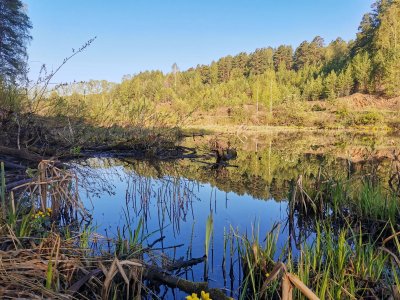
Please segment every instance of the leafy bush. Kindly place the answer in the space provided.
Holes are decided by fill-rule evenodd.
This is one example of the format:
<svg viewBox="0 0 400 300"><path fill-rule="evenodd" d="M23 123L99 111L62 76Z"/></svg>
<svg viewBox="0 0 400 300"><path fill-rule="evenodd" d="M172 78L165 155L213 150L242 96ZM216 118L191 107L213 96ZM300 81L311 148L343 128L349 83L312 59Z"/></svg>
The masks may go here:
<svg viewBox="0 0 400 300"><path fill-rule="evenodd" d="M382 120L382 115L377 112L366 112L368 113L364 113L356 118L355 120L355 124L358 125L374 125L378 123Z"/></svg>

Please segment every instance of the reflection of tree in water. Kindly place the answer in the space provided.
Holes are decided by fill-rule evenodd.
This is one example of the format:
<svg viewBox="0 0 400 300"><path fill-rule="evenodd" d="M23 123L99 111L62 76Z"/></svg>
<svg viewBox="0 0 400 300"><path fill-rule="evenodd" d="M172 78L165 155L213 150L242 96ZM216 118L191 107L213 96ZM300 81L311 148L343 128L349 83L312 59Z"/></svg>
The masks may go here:
<svg viewBox="0 0 400 300"><path fill-rule="evenodd" d="M157 213L161 229L169 223L173 226L174 232L180 232L180 220L185 220L192 213L191 208L192 202L198 200L195 188L202 183L208 183L222 191L235 193L239 195L248 194L257 199L266 199L287 200L290 188L290 182L302 176L303 184L311 189L315 179L322 174L327 178L345 178L369 175L387 185L400 180L398 175L389 174L387 170L393 163L384 156L379 157L374 149L362 151L363 155L357 154L357 161L342 158L332 154L287 152L271 147L267 147L256 152L238 150L237 158L232 162L238 167L225 167L211 168L189 160L156 162L152 161L140 161L129 159L96 158L84 160L74 166L80 175L82 185L89 194L99 196L105 192L111 195L114 194L114 187L110 178L116 178L128 184L126 195L126 202L131 204L136 216L143 216L145 220L150 218L150 203L152 198L157 200ZM123 172L113 168L123 168Z"/></svg>
<svg viewBox="0 0 400 300"><path fill-rule="evenodd" d="M385 169L390 163L389 152L383 156L381 152L366 148L362 150L357 150L357 154L350 153L348 159L344 154L339 157L337 153L305 153L296 149L283 149L270 143L271 147L258 148L256 152L239 150L236 159L231 162L236 167L228 167L220 166L216 168L203 167L204 164L197 163L190 160L156 162L152 161L137 161L130 159L91 159L81 162L80 173L89 173L81 177L87 182L84 187L98 195L104 191L111 192L113 188L109 183L108 176L122 176L121 172L108 173L111 166L121 166L127 171L133 171L141 176L153 178L174 177L182 177L202 183L208 183L225 192L233 192L239 195L247 194L257 199L268 199L283 200L287 198L290 181L302 175L305 182L311 180L317 176L321 167L324 172L329 172L332 177L340 177L352 175L361 175L373 172L380 178L387 177ZM95 168L101 168L102 172L93 172L84 166ZM214 165L213 157L207 165Z"/></svg>

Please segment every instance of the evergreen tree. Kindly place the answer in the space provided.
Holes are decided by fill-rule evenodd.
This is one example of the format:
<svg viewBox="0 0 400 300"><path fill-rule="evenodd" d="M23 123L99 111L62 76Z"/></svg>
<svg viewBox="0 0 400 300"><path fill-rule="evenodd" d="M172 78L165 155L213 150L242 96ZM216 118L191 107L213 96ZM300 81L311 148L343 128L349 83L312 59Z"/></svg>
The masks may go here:
<svg viewBox="0 0 400 300"><path fill-rule="evenodd" d="M0 79L10 83L15 83L17 79L22 77L26 72L26 66L27 54L26 50L27 44L31 38L28 31L32 28L29 18L26 13L24 6L21 0L0 0Z"/></svg>
<svg viewBox="0 0 400 300"><path fill-rule="evenodd" d="M249 73L252 75L258 75L262 74L266 71L273 68L273 55L274 51L271 47L267 47L269 48L256 49L256 51L250 55L250 57L248 63Z"/></svg>
<svg viewBox="0 0 400 300"><path fill-rule="evenodd" d="M340 73L337 80L337 88L338 96L342 97L350 95L351 92L353 88L354 83L352 75L351 68L348 67Z"/></svg>
<svg viewBox="0 0 400 300"><path fill-rule="evenodd" d="M324 96L328 99L333 99L337 97L338 95L337 90L338 90L337 86L338 78L334 70L332 70L325 79L324 82Z"/></svg>
<svg viewBox="0 0 400 300"><path fill-rule="evenodd" d="M278 71L278 70L281 65L288 70L292 68L293 60L293 48L290 46L282 45L278 47L274 53L273 58L274 66L276 71Z"/></svg>
<svg viewBox="0 0 400 300"><path fill-rule="evenodd" d="M328 46L325 51L325 56L326 64L324 68L326 73L328 73L332 70L338 71L343 69L346 64L348 60L349 55L349 51L348 44L340 37L335 40L331 42Z"/></svg>
<svg viewBox="0 0 400 300"><path fill-rule="evenodd" d="M372 43L374 32L376 26L376 22L373 14L372 13L368 13L363 15L363 17L358 29L357 37L351 51L351 55L354 56L358 53L362 51L371 51L372 49Z"/></svg>
<svg viewBox="0 0 400 300"><path fill-rule="evenodd" d="M374 68L373 72L375 85L376 90L384 89L385 93L391 96L400 95L400 0L381 0L376 5L376 11L377 27L374 33L373 39L374 57Z"/></svg>
<svg viewBox="0 0 400 300"><path fill-rule="evenodd" d="M367 52L363 52L356 55L352 60L351 64L353 72L353 77L355 80L356 86L356 90L358 91L367 92L371 74L372 67L371 62L371 58L370 60L369 55Z"/></svg>
<svg viewBox="0 0 400 300"><path fill-rule="evenodd" d="M303 41L296 49L294 55L294 66L295 70L299 70L303 68L304 68L305 65L309 63L309 49L310 45L307 41Z"/></svg>

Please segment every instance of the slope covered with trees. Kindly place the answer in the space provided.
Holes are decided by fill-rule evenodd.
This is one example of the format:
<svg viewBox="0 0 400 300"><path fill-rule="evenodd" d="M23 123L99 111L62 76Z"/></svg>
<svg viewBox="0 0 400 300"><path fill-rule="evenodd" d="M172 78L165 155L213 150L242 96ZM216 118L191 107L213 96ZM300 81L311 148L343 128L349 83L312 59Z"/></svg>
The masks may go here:
<svg viewBox="0 0 400 300"><path fill-rule="evenodd" d="M345 100L338 101L334 99L346 97L355 93L370 94L382 100L400 96L400 0L378 0L362 19L355 40L349 42L339 38L327 43L319 36L303 42L295 49L288 45L257 49L251 53L240 53L233 56L229 55L207 65L200 65L181 72L175 63L170 73L158 71L147 71L131 76L125 76L119 85L103 81L92 81L60 86L41 100L40 113L55 116L79 117L95 125L107 126L116 125L183 125L192 124L203 125L213 123L223 124L288 125L325 127L346 127L354 125L375 125L383 120L398 126L400 99L390 105L378 107L369 106L352 115L353 107ZM22 27L15 30L20 35L18 53L11 54L23 67L24 48L29 38L27 31L30 27L29 20L18 14L14 16L22 19ZM17 68L0 70L3 80L16 77L21 69ZM21 13L20 1L3 1L0 3L17 3L16 11ZM2 22L1 28L7 27L8 22ZM4 104L10 97L3 97ZM1 37L3 42L10 39ZM5 107L14 107L9 103Z"/></svg>
<svg viewBox="0 0 400 300"><path fill-rule="evenodd" d="M69 112L75 115L77 111L84 112L85 117L105 125L113 122L128 124L157 112L158 117L164 113L168 115L170 124L189 118L190 122L201 123L202 112L214 111L216 115L229 119L229 123L243 123L247 120L257 124L283 124L293 122L294 125L300 125L302 117L295 114L311 108L304 103L313 100L331 100L355 93L372 94L382 97L388 98L400 95L400 0L379 0L373 6L371 12L364 15L355 40L347 42L339 38L327 44L322 37L318 36L309 41L304 41L295 49L287 45L258 49L249 54L243 52L233 56L226 56L208 65L202 65L180 72L176 64L170 73L165 74L160 71L150 71L131 76L125 76L120 84L95 81L64 87L51 95L50 100L57 104L53 113L64 114ZM340 120L342 116L339 108L334 111ZM373 119L385 118L380 116Z"/></svg>

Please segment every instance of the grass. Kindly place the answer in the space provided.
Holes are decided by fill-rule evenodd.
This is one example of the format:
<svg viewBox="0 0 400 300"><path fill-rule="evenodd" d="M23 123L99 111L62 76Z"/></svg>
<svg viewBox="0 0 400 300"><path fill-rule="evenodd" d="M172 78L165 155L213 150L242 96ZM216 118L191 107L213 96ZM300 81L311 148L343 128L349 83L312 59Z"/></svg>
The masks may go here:
<svg viewBox="0 0 400 300"><path fill-rule="evenodd" d="M399 215L400 207L400 203L398 198L396 194L392 192L385 192L383 186L379 184L374 184L370 181L364 181L359 191L357 192L358 196L356 200L357 209L361 216L374 219L395 221L397 216Z"/></svg>
<svg viewBox="0 0 400 300"><path fill-rule="evenodd" d="M210 241L213 231L213 218L212 213L208 216L206 224L205 239L205 254L208 258L209 251Z"/></svg>
<svg viewBox="0 0 400 300"><path fill-rule="evenodd" d="M255 241L239 235L237 240L245 269L245 274L241 299L274 299L279 297L282 286L282 277L286 272L297 278L321 299L363 299L371 297L383 298L393 293L393 285L400 291L398 266L391 259L390 255L379 247L379 242L371 238L368 233L362 231L361 226L358 231L354 231L352 227L346 226L337 233L332 229L332 224L327 223L318 223L318 230L312 242L302 244L298 253L291 253L289 248L285 247L277 252L270 249L276 249L277 236L269 233L263 245ZM275 260L277 256L286 264L279 277L275 271L276 265ZM304 290L294 289L294 299L302 299ZM397 244L397 252L400 249Z"/></svg>
<svg viewBox="0 0 400 300"><path fill-rule="evenodd" d="M3 218L4 218L6 214L5 215L6 205L6 201L5 197L6 191L5 172L4 167L4 162L1 162L0 165L0 182L1 180L0 192L1 204L2 208Z"/></svg>
<svg viewBox="0 0 400 300"><path fill-rule="evenodd" d="M244 278L242 299L273 299L278 298L288 279L285 274L289 274L289 281L294 284L290 276L295 276L321 299L358 299L394 297L400 292L399 278L400 256L399 230L400 200L398 195L373 177L366 176L360 179L341 179L325 178L321 177L305 187L301 178L293 185L289 199L289 223L298 222L297 227L312 233L302 244L297 244L298 252L292 248L292 237L285 246L277 251L277 235L269 232L262 243L255 235L250 239L238 235L237 241L244 267ZM276 270L276 259L285 266L281 271L281 276L270 277ZM304 289L293 289L295 299L304 299Z"/></svg>
<svg viewBox="0 0 400 300"><path fill-rule="evenodd" d="M365 222L378 220L384 222L388 221L395 222L399 221L400 211L400 201L396 191L391 188L371 175L366 175L361 178L336 178L321 174L312 180L305 180L300 176L297 181L293 182L289 198L291 212L298 211L303 215L317 215L326 217L330 216L341 217L346 217L350 215L352 219L364 220ZM303 182L307 182L306 186Z"/></svg>

